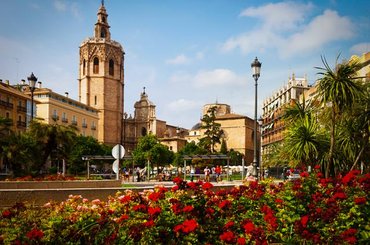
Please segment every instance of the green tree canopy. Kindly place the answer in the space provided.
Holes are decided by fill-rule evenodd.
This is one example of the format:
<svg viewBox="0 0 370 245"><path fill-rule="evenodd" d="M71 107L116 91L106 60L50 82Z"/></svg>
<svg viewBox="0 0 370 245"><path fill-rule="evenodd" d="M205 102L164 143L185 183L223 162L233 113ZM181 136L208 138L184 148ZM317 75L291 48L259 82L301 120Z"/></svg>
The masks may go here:
<svg viewBox="0 0 370 245"><path fill-rule="evenodd" d="M200 139L199 145L206 150L207 150L207 152L212 154L215 153L215 145L221 143L221 138L223 134L223 131L220 124L215 122L216 118L216 114L217 106L216 108L215 106L208 109L207 114L204 115L202 119L201 118L202 124L201 129L204 129L204 135L205 136Z"/></svg>

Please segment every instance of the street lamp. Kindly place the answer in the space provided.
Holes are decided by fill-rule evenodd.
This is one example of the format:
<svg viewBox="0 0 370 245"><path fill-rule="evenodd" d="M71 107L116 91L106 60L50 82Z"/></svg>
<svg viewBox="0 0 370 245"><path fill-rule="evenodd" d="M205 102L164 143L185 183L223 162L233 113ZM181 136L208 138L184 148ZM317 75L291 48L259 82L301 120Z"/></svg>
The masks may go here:
<svg viewBox="0 0 370 245"><path fill-rule="evenodd" d="M27 78L29 82L29 87L31 94L31 122L33 119L33 110L34 100L34 96L35 86L37 81L37 77L34 76L33 71L30 76Z"/></svg>
<svg viewBox="0 0 370 245"><path fill-rule="evenodd" d="M252 75L255 81L255 102L254 125L254 146L253 165L253 175L256 179L258 177L257 168L257 82L260 75L261 64L256 57L252 64L251 65L252 71Z"/></svg>

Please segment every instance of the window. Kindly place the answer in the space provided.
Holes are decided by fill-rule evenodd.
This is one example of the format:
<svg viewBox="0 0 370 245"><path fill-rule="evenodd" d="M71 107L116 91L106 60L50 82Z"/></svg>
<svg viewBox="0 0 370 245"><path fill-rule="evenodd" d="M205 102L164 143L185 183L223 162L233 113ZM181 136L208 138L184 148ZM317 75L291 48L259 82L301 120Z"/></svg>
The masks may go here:
<svg viewBox="0 0 370 245"><path fill-rule="evenodd" d="M106 32L104 28L102 28L101 31L101 38L105 38L106 36Z"/></svg>
<svg viewBox="0 0 370 245"><path fill-rule="evenodd" d="M6 112L6 117L8 120L10 116L9 112Z"/></svg>
<svg viewBox="0 0 370 245"><path fill-rule="evenodd" d="M95 94L94 99L94 104L97 105L97 96Z"/></svg>
<svg viewBox="0 0 370 245"><path fill-rule="evenodd" d="M147 130L144 126L141 131L141 135L143 136L147 135Z"/></svg>
<svg viewBox="0 0 370 245"><path fill-rule="evenodd" d="M87 74L86 73L86 61L84 58L83 63L83 75Z"/></svg>
<svg viewBox="0 0 370 245"><path fill-rule="evenodd" d="M102 22L105 23L106 21L106 19L103 15L102 20Z"/></svg>
<svg viewBox="0 0 370 245"><path fill-rule="evenodd" d="M111 58L109 61L109 75L113 76L114 74L114 62Z"/></svg>
<svg viewBox="0 0 370 245"><path fill-rule="evenodd" d="M96 56L93 61L93 73L95 74L99 73L99 60Z"/></svg>

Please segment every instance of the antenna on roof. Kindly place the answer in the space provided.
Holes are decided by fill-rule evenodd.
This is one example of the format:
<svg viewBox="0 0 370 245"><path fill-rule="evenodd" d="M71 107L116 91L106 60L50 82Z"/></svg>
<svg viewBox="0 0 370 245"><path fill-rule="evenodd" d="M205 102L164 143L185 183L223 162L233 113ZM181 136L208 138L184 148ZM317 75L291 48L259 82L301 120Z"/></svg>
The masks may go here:
<svg viewBox="0 0 370 245"><path fill-rule="evenodd" d="M101 0L101 5L104 6L104 0Z"/></svg>

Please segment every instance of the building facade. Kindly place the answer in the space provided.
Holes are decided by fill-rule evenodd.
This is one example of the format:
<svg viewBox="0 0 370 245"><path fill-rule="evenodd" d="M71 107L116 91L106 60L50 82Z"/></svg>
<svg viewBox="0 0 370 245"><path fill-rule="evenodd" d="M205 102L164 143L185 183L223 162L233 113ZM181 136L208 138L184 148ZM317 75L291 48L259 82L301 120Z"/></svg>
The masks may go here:
<svg viewBox="0 0 370 245"><path fill-rule="evenodd" d="M121 45L117 42L111 39L110 28L108 21L108 16L103 1L97 13L97 20L94 30L94 36L84 40L80 46L79 77L79 101L98 110L99 119L97 127L98 129L98 141L111 145L122 143L123 133L124 83L124 51Z"/></svg>
<svg viewBox="0 0 370 245"><path fill-rule="evenodd" d="M299 103L300 96L310 89L312 86L308 84L308 81L306 77L302 78L296 78L294 73L288 80L288 83L277 91L271 96L264 100L263 104L262 125L262 160L263 162L264 154L268 154L273 144L283 141L285 127L284 123L282 119L283 111L284 106L288 104L295 103Z"/></svg>
<svg viewBox="0 0 370 245"><path fill-rule="evenodd" d="M140 137L144 136L148 134L152 134L156 136L162 144L168 146L170 150L176 152L186 145L186 141L184 137L188 132L188 130L171 125L167 125L166 121L161 120L156 117L156 105L150 101L147 92L146 94L145 87L143 91L140 95L140 99L134 104L134 116L125 117L123 125L124 125L124 131L123 144L126 149L130 152L135 148Z"/></svg>
<svg viewBox="0 0 370 245"><path fill-rule="evenodd" d="M216 117L215 122L220 124L220 127L223 131L223 139L225 140L228 150L232 149L239 152L245 156L245 160L247 164L252 163L253 159L253 154L254 150L253 143L254 120L246 116L231 113L231 107L226 104L214 103L216 104L208 104L204 105L202 111L204 116L208 111L211 107L216 107L215 115ZM189 142L193 141L197 144L201 138L204 137L204 129L201 129L202 123L200 122L193 126L189 133L185 138ZM216 152L220 150L221 145L215 145Z"/></svg>
<svg viewBox="0 0 370 245"><path fill-rule="evenodd" d="M38 81L38 86L34 92L34 100L36 103L36 110L34 117L39 119L48 124L57 124L67 126L72 125L76 127L81 135L86 136L91 136L97 139L99 130L97 126L99 121L98 110L92 107L70 98L66 92L64 96L54 92L50 89L42 87L42 83ZM25 94L30 95L28 86L23 86L23 90Z"/></svg>
<svg viewBox="0 0 370 245"><path fill-rule="evenodd" d="M8 80L4 82L0 79L0 117L10 119L12 122L12 126L9 128L14 132L22 132L26 131L28 122L30 117L31 103L31 97L25 94L18 88L14 87L10 85Z"/></svg>

